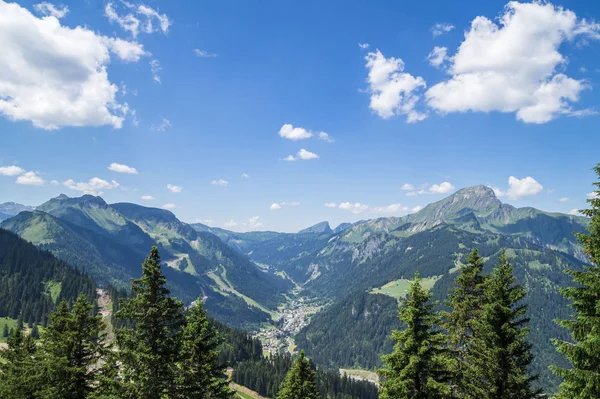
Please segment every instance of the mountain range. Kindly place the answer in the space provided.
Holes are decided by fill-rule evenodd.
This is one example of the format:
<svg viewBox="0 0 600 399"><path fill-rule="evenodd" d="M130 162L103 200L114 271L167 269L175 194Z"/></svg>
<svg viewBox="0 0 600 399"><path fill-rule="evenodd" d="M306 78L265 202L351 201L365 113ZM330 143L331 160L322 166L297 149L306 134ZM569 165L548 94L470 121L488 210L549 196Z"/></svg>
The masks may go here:
<svg viewBox="0 0 600 399"><path fill-rule="evenodd" d="M588 261L573 233L586 231L588 219L584 217L546 212L531 208L517 208L501 202L490 187L475 186L463 189L412 214L402 217L388 217L343 224L333 229L326 221L293 234L265 231L239 233L204 225L182 223L170 211L127 203L107 204L102 198L89 195L73 198L61 195L33 209L23 209L13 206L0 209L4 214L10 208L13 215L2 222L1 227L14 232L39 247L50 251L67 263L82 268L101 285L128 286L130 279L138 276L140 264L152 245L159 247L166 274L175 295L187 302L203 297L209 313L227 323L253 330L265 324L275 324L278 306L296 296L319 300L324 307L297 335L296 344L316 360L333 367L379 367L379 354L390 348L389 331L397 326L396 312L397 300L404 295L409 280L417 270L439 300L445 297L471 249L476 246L486 261L486 272L493 268L502 247L514 266L518 281L526 286L531 319L531 338L538 361L535 366L542 375L542 385L553 386L557 383L542 365L561 362L548 339L565 334L551 320L568 316L570 310L558 290L571 283L565 269L581 267Z"/></svg>

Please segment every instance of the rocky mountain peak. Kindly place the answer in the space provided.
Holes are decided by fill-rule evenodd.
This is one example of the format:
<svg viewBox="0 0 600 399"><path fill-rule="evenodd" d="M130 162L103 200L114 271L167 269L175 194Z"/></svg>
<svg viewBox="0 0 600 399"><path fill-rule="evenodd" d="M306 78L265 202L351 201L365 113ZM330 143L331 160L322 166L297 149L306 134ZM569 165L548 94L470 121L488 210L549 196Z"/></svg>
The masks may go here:
<svg viewBox="0 0 600 399"><path fill-rule="evenodd" d="M299 234L308 233L325 233L329 234L333 233L333 231L327 221L325 221L317 224L308 228L299 231Z"/></svg>

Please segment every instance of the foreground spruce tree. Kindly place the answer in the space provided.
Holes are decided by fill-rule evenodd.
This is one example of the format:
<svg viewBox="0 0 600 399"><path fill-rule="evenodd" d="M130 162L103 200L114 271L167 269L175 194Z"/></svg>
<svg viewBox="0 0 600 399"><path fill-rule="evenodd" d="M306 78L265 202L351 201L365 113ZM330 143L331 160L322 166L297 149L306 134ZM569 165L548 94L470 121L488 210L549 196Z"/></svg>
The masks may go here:
<svg viewBox="0 0 600 399"><path fill-rule="evenodd" d="M218 353L217 348L221 342L216 331L210 324L203 306L202 300L200 297L191 309L187 317L187 323L183 331L180 356L181 360L181 365L178 370L177 385L177 397L184 399L212 399L231 398L233 393L228 387L228 383L224 376L225 369L217 364Z"/></svg>
<svg viewBox="0 0 600 399"><path fill-rule="evenodd" d="M573 368L568 369L553 368L554 373L565 379L560 386L557 398L566 399L595 399L600 398L600 182L595 182L596 189L594 198L589 199L590 209L581 211L590 218L589 234L579 234L578 237L593 265L585 268L581 271L569 271L576 285L562 290L563 295L572 301L571 305L575 312L573 319L559 321L558 323L571 331L572 342L555 340L556 349L569 360ZM600 178L600 164L593 168Z"/></svg>
<svg viewBox="0 0 600 399"><path fill-rule="evenodd" d="M132 323L133 327L124 327L116 331L117 342L120 349L120 357L124 387L123 397L139 399L158 399L175 397L176 389L177 364L179 357L182 328L185 322L183 314L183 303L169 296L169 290L165 287L166 279L161 270L158 248L153 247L149 256L142 265L142 277L132 282L133 298L121 302L117 317L122 320Z"/></svg>
<svg viewBox="0 0 600 399"><path fill-rule="evenodd" d="M464 395L469 398L486 399L531 399L536 397L542 392L531 387L537 376L530 376L528 370L533 358L530 345L526 339L529 332L527 325L529 319L525 316L528 308L522 302L526 295L525 288L516 283L512 267L502 251L499 262L486 282L484 292L486 299L482 314L474 323L476 334L471 341L470 352L468 356L469 368L463 379L468 390Z"/></svg>
<svg viewBox="0 0 600 399"><path fill-rule="evenodd" d="M400 320L405 324L405 329L401 331L392 331L392 339L396 342L393 353L381 357L386 367L378 372L382 378L380 399L434 399L450 397L450 391L447 352L445 345L447 340L442 331L438 327L441 321L440 316L432 310L436 303L430 303L431 294L423 288L417 275L411 284L407 297L400 306Z"/></svg>
<svg viewBox="0 0 600 399"><path fill-rule="evenodd" d="M460 273L455 282L456 287L449 293L449 299L446 304L451 310L445 314L444 327L449 335L450 347L452 351L453 389L458 395L465 395L470 389L463 377L469 373L469 363L468 358L471 352L472 339L475 333L475 322L481 316L485 299L484 293L485 279L483 273L484 261L475 247L467 258L467 264L460 269Z"/></svg>
<svg viewBox="0 0 600 399"><path fill-rule="evenodd" d="M0 351L0 398L27 399L34 398L36 393L39 391L41 384L36 365L36 358L37 350L35 341L29 336L24 334L22 330L16 328L8 340L8 348Z"/></svg>
<svg viewBox="0 0 600 399"><path fill-rule="evenodd" d="M311 369L310 364L303 351L301 351L299 356L294 363L288 372L285 379L280 388L277 398L280 399L318 399L319 397L316 387L315 380L315 372Z"/></svg>
<svg viewBox="0 0 600 399"><path fill-rule="evenodd" d="M98 394L104 387L100 380L101 373L111 349L103 332L105 327L100 316L93 314L93 306L82 293L70 309L66 301L61 302L56 310L50 317L50 321L42 337L40 352L41 356L39 363L45 376L45 385L39 396L50 398L54 397L80 399L91 397L93 393Z"/></svg>

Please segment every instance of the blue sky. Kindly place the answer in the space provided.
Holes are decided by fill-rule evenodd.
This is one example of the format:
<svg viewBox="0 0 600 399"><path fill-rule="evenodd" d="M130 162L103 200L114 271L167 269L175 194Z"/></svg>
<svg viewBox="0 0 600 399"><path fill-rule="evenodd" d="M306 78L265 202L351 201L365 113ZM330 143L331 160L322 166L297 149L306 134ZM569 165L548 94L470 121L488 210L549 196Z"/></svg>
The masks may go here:
<svg viewBox="0 0 600 399"><path fill-rule="evenodd" d="M0 47L6 49L0 57L0 200L35 205L61 193L71 196L100 193L109 202L132 202L169 209L185 222L206 221L212 225L236 230L263 229L294 231L323 220L337 223L375 217L403 215L469 185L486 184L497 188L503 202L565 213L584 207L594 176L590 168L600 161L598 129L600 2L565 1L548 4L464 1L459 8L453 2L343 1L154 1L124 3L120 1L0 2ZM175 193L166 186L182 188ZM330 140L319 139L323 131Z"/></svg>

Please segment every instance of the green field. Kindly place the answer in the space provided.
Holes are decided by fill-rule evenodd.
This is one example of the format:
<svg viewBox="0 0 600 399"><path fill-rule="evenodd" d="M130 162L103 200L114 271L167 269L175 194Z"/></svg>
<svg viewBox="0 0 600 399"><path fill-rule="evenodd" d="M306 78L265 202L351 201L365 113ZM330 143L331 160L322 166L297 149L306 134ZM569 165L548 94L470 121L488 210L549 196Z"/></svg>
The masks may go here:
<svg viewBox="0 0 600 399"><path fill-rule="evenodd" d="M404 279L398 279L390 282L381 287L372 289L370 293L387 295L393 297L397 299L404 298L410 286L412 280ZM428 290L431 290L435 284L435 282L442 276L434 276L436 277L422 278L421 283L424 288Z"/></svg>
<svg viewBox="0 0 600 399"><path fill-rule="evenodd" d="M254 398L242 392L236 391L236 396L240 398L247 399L254 399Z"/></svg>
<svg viewBox="0 0 600 399"><path fill-rule="evenodd" d="M45 283L45 287L46 291L50 296L54 304L55 303L56 303L60 293L62 286L62 282L53 281L49 281Z"/></svg>
<svg viewBox="0 0 600 399"><path fill-rule="evenodd" d="M0 319L0 342L4 343L5 341L6 343L7 338L1 336L4 328L4 324L8 326L9 330L12 328L16 328L17 322L17 320L4 317Z"/></svg>

